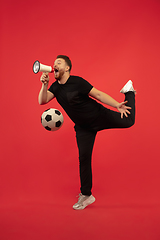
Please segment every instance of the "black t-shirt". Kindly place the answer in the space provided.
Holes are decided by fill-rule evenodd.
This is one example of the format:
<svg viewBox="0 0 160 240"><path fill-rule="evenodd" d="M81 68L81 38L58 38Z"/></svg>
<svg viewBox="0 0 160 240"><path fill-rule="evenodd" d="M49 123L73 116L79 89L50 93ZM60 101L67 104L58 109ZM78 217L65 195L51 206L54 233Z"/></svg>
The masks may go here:
<svg viewBox="0 0 160 240"><path fill-rule="evenodd" d="M88 96L88 94L91 90L93 87L91 84L82 78L77 76L76 76L71 75L65 84L59 84L57 80L52 84L48 90L53 93L59 103L68 115L75 124L85 127L89 127L92 122L97 118L100 112L102 105L100 104L96 101Z"/></svg>

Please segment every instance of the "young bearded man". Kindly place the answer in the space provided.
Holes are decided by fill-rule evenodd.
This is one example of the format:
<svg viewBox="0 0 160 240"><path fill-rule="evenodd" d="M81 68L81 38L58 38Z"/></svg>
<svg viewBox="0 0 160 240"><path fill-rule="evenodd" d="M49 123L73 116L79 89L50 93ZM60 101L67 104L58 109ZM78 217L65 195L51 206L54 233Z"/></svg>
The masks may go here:
<svg viewBox="0 0 160 240"><path fill-rule="evenodd" d="M81 192L77 203L73 205L73 209L79 210L84 208L94 202L95 199L91 192L92 186L92 173L91 162L93 146L97 132L105 129L120 128L130 128L135 122L135 92L131 80L129 80L120 92L125 94L125 101L120 103L107 94L93 87L89 82L78 76L70 75L72 64L68 56L62 55L58 55L54 63L54 76L56 81L48 88L49 77L48 73L43 73L40 79L43 84L39 93L39 104L46 104L54 98L55 98L75 124L74 128L76 132L76 137L79 154L79 164L80 172ZM113 111L105 107L101 104L99 102L115 108L119 111Z"/></svg>

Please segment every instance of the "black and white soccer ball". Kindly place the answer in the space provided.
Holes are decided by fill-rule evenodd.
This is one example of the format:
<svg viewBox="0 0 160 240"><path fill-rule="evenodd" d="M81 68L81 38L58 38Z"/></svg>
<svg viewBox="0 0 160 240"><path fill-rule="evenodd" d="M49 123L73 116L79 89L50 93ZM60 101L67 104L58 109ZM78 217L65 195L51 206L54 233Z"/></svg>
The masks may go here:
<svg viewBox="0 0 160 240"><path fill-rule="evenodd" d="M62 113L59 110L51 108L43 112L43 114L41 116L41 122L44 128L49 131L55 131L61 128L63 124L63 120L64 121Z"/></svg>

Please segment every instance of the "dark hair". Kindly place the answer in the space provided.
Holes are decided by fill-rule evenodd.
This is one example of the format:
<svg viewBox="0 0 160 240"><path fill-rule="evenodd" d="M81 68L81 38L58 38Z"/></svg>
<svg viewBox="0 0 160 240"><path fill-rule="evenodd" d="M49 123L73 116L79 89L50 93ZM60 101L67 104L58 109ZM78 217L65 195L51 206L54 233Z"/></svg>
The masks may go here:
<svg viewBox="0 0 160 240"><path fill-rule="evenodd" d="M70 67L69 72L71 71L72 65L71 61L68 56L64 55L58 55L57 58L60 58L64 59L68 66Z"/></svg>

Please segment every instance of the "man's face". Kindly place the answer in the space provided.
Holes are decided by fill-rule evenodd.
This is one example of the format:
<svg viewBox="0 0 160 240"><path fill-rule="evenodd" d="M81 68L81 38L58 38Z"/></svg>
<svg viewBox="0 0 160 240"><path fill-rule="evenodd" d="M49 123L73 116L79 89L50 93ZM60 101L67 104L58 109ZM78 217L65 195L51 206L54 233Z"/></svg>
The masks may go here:
<svg viewBox="0 0 160 240"><path fill-rule="evenodd" d="M68 67L64 59L60 58L57 58L54 63L53 68L54 66L54 76L56 80L60 80L63 76L65 73L66 72L68 71Z"/></svg>

